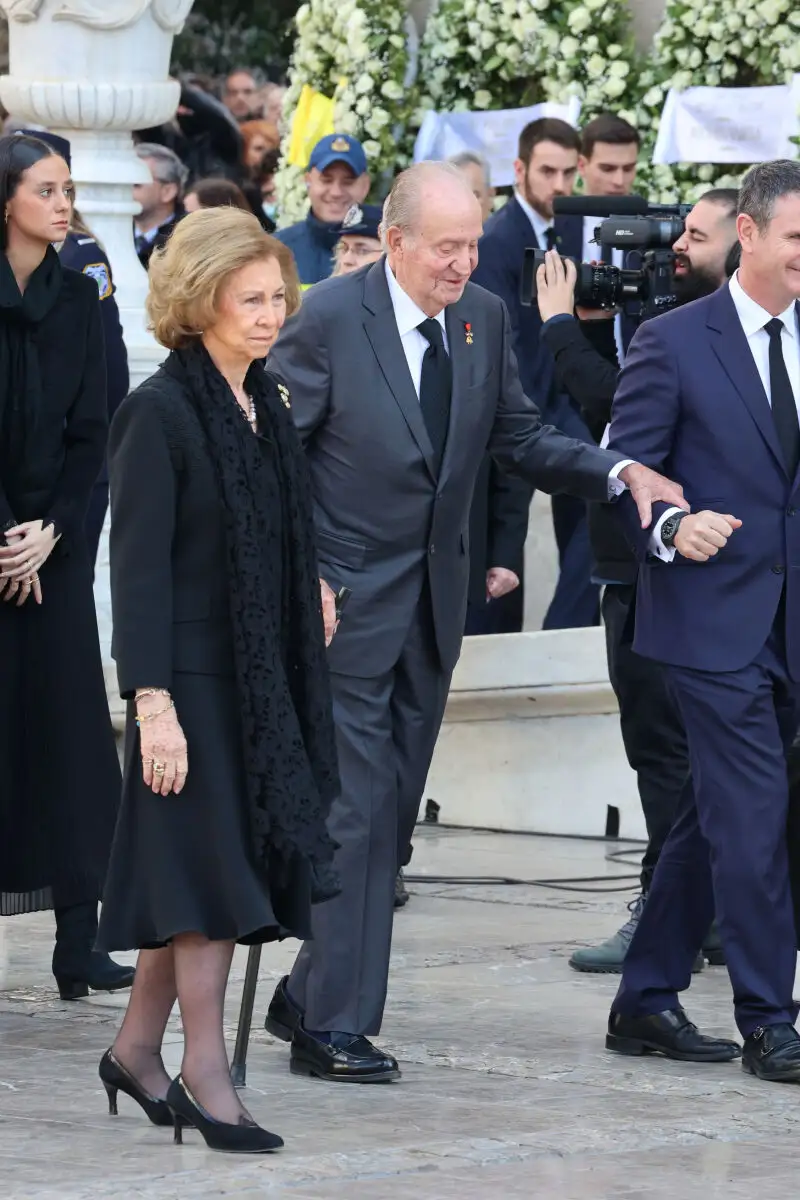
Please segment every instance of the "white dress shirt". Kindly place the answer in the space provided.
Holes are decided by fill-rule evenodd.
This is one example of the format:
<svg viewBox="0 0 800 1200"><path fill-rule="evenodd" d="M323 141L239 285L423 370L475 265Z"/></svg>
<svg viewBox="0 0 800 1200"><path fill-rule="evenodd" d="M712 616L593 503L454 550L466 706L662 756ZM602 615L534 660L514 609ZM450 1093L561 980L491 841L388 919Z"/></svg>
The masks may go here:
<svg viewBox="0 0 800 1200"><path fill-rule="evenodd" d="M729 281L729 291L768 400L771 406L769 358L770 337L764 328L773 316L746 293L739 282L737 270ZM779 317L783 324L781 336L781 347L797 409L800 419L800 335L796 306L793 301ZM660 538L661 527L667 517L681 510L673 508L665 512L652 533L650 544L650 551L663 560L671 562L676 554L675 546L665 547Z"/></svg>
<svg viewBox="0 0 800 1200"><path fill-rule="evenodd" d="M423 357L429 344L426 338L418 331L417 326L428 317L399 284L390 268L387 258L384 263L388 287L401 342L416 393L419 400ZM609 498L621 495L628 486L618 478L619 473L634 460L624 459L615 465L608 476ZM445 350L449 353L445 321L445 313L443 309L434 319L439 323L442 329Z"/></svg>
<svg viewBox="0 0 800 1200"><path fill-rule="evenodd" d="M392 304L401 342L416 393L419 400L423 357L430 343L418 330L416 326L429 318L398 283L386 259L385 270ZM441 325L445 350L449 353L444 309L434 319Z"/></svg>
<svg viewBox="0 0 800 1200"><path fill-rule="evenodd" d="M583 222L583 243L582 256L584 262L597 261L601 260L603 249L600 243L594 240L596 227L603 222L596 217L584 217ZM621 314L617 313L614 318L615 341L619 365L622 366L624 362L624 347L622 337L622 325ZM620 269L624 268L624 250L614 247L611 252L611 265Z"/></svg>
<svg viewBox="0 0 800 1200"><path fill-rule="evenodd" d="M548 250L548 234L554 225L553 219L548 219L544 217L535 210L520 192L516 189L515 196L518 203L528 218L538 242L539 247L544 250Z"/></svg>

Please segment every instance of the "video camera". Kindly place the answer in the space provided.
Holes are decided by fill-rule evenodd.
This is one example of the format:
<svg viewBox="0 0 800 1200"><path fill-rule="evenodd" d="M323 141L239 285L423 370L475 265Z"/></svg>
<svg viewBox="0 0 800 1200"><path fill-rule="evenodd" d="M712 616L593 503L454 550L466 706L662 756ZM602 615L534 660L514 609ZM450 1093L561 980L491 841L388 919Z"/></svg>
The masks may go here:
<svg viewBox="0 0 800 1200"><path fill-rule="evenodd" d="M586 308L611 309L636 301L636 314L642 321L669 310L678 303L674 288L674 254L671 247L682 234L691 205L650 205L643 197L632 195L619 197L559 197L554 200L554 213L602 218L595 230L599 258L604 246L627 252L622 269L606 263L576 263L575 304ZM521 286L521 303L530 307L536 296L536 274L546 252L529 246L524 252ZM639 260L635 266L628 266L628 252Z"/></svg>

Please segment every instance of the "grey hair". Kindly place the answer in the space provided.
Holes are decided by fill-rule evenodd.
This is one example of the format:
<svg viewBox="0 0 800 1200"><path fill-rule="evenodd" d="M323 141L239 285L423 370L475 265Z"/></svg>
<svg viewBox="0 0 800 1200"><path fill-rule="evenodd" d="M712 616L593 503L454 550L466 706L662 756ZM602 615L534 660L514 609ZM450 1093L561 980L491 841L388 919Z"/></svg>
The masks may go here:
<svg viewBox="0 0 800 1200"><path fill-rule="evenodd" d="M743 178L739 194L738 213L749 215L762 233L773 219L775 202L785 195L800 194L800 161L779 159L754 165L747 172Z"/></svg>
<svg viewBox="0 0 800 1200"><path fill-rule="evenodd" d="M415 164L398 174L384 203L382 220L379 232L383 246L386 248L386 233L391 227L396 227L407 233L411 232L418 214L419 198L422 187L426 181L437 177L457 180L472 198L472 193L459 170L450 163L429 161L425 161Z"/></svg>
<svg viewBox="0 0 800 1200"><path fill-rule="evenodd" d="M449 157L445 162L459 169L472 165L476 166L482 171L487 189L492 187L490 164L487 159L477 151L465 150Z"/></svg>
<svg viewBox="0 0 800 1200"><path fill-rule="evenodd" d="M137 155L140 159L151 159L155 165L153 169L155 177L160 184L176 184L178 188L178 197L182 196L189 174L188 169L178 156L167 147L156 143L139 143L135 147Z"/></svg>

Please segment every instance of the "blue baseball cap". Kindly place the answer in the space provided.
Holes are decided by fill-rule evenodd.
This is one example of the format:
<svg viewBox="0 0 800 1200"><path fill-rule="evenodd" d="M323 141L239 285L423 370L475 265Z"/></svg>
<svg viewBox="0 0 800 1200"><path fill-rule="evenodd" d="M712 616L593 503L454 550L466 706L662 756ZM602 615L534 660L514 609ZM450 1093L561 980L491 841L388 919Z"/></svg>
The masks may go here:
<svg viewBox="0 0 800 1200"><path fill-rule="evenodd" d="M342 162L349 166L357 178L367 172L367 160L362 144L350 135L333 134L320 139L313 148L308 165L309 170L315 168L322 172L335 162Z"/></svg>
<svg viewBox="0 0 800 1200"><path fill-rule="evenodd" d="M382 207L375 205L360 205L354 204L348 211L341 225L340 236L360 236L375 239L379 239L379 228L382 218Z"/></svg>

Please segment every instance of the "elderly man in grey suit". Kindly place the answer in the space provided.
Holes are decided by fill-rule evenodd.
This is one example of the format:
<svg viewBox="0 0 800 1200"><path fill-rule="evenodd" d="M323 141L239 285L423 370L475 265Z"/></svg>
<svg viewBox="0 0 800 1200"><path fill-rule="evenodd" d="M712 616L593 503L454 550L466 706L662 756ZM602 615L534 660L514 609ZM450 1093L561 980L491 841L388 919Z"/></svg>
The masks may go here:
<svg viewBox="0 0 800 1200"><path fill-rule="evenodd" d="M654 499L683 505L681 488L644 467L542 427L537 410L522 392L511 344L509 317L501 300L468 281L475 267L482 224L480 206L460 174L450 166L426 162L399 175L386 202L382 231L386 257L360 271L316 285L285 327L268 363L290 390L293 413L307 450L313 489L322 587L343 791L330 816L343 892L314 910L312 940L303 945L289 977L281 981L268 1010L267 1030L291 1043L291 1070L332 1080L370 1082L398 1078L398 1063L367 1040L380 1030L387 989L396 870L406 855L462 640L469 573L468 519L476 475L487 449L503 468L528 478L540 490L602 501L630 486L646 525ZM353 594L336 631L334 592L345 585Z"/></svg>

